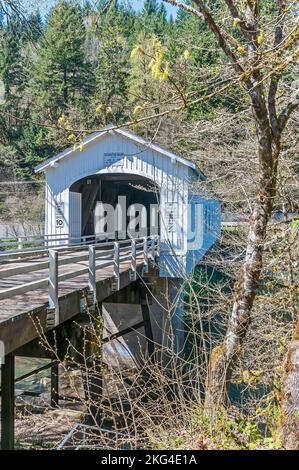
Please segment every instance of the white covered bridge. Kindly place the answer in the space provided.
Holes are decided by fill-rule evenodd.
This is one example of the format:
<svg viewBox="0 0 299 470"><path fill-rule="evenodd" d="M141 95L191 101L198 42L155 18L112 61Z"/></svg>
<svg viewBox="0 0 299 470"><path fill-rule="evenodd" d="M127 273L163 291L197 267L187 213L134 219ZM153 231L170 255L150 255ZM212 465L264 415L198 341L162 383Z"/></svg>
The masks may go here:
<svg viewBox="0 0 299 470"><path fill-rule="evenodd" d="M0 242L0 359L5 355L5 360L1 367L1 449L9 449L14 447L14 412L15 380L21 380L15 374L15 356L46 357L51 360L47 366L51 368L51 405L56 406L59 394L57 355L43 349L40 343L40 334L46 334L56 345L56 335L60 336L62 346L58 347L58 359L64 361L64 328L75 328L79 321L86 322L86 313L98 309L103 317L107 336L102 338L103 343L111 345L130 333L134 343L128 345L131 352L145 339L144 353L151 358L155 358L155 345L164 343L164 337L168 338L170 320L172 325L173 348L180 354L184 349L184 311L181 293L184 278L196 265L219 236L220 228L220 204L194 191L205 177L193 163L125 130L109 127L104 130L87 137L82 151L78 148L70 148L39 165L35 171L45 173L46 183L45 203L46 207L45 238ZM80 329L73 337L81 341ZM140 328L145 331L137 338Z"/></svg>
<svg viewBox="0 0 299 470"><path fill-rule="evenodd" d="M102 131L95 133L85 139L83 150L76 148L70 148L37 166L36 172L45 172L46 184L45 233L72 243L80 242L84 240L95 241L116 236L120 239L135 236L160 235L160 277L182 277L193 269L207 250L219 236L220 226L220 207L218 201L206 198L202 195L195 194L194 189L205 177L195 164L140 137L124 129L117 129L109 126ZM110 213L114 209L114 216Z"/></svg>

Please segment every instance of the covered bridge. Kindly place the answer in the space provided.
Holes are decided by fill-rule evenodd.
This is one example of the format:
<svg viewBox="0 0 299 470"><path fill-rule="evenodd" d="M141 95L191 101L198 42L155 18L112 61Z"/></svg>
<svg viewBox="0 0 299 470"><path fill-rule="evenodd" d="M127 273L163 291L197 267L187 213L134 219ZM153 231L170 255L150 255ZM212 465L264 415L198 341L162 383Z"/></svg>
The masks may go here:
<svg viewBox="0 0 299 470"><path fill-rule="evenodd" d="M160 236L160 276L180 278L191 271L218 237L220 230L220 206L218 201L197 193L198 182L206 178L194 163L126 130L109 126L102 131L91 134L84 140L83 148L71 147L37 166L36 172L44 172L46 180L45 207L45 233L51 239L51 235L61 236L61 240L72 243L81 242L83 237L86 241L92 241L115 237L126 238L132 235L146 236L154 233Z"/></svg>

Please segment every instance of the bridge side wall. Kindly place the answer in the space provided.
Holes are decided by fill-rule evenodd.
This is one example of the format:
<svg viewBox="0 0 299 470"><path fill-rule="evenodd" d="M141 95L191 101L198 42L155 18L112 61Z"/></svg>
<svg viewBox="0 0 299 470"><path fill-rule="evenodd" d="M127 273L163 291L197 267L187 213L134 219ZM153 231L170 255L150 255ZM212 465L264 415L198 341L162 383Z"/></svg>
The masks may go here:
<svg viewBox="0 0 299 470"><path fill-rule="evenodd" d="M187 250L187 212L184 206L188 201L188 192L192 176L188 167L177 161L172 160L166 156L134 142L124 137L110 133L103 136L101 140L89 144L82 152L78 150L62 160L53 167L48 167L46 171L46 234L77 236L78 232L72 218L74 211L70 210L70 193L69 189L72 184L82 178L97 174L135 174L149 179L156 183L160 190L161 222L161 247L162 257L175 253L179 257L185 257ZM172 275L172 268L166 267L164 275Z"/></svg>

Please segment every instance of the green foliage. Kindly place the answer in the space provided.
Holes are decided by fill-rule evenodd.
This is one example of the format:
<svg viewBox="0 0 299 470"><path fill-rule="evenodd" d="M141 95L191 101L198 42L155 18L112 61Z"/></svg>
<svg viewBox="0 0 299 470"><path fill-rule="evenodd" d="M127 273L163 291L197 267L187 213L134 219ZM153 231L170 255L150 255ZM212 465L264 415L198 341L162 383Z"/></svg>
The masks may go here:
<svg viewBox="0 0 299 470"><path fill-rule="evenodd" d="M111 108L111 112L105 118L106 123L112 120L118 122L125 117L129 70L129 51L126 42L125 35L125 31L122 25L122 16L117 7L115 6L110 9L109 13L101 23L96 37L99 41L96 58L95 69L95 94L96 102L104 105L104 109Z"/></svg>
<svg viewBox="0 0 299 470"><path fill-rule="evenodd" d="M269 449L277 449L281 447L277 440L273 430L262 430L251 416L240 415L236 417L229 416L226 411L215 411L211 417L203 408L199 407L194 410L194 414L192 420L193 431L197 430L205 438L212 439L214 444L217 449L229 450L233 449L240 450Z"/></svg>
<svg viewBox="0 0 299 470"><path fill-rule="evenodd" d="M1 77L3 82L5 93L5 100L7 105L10 105L20 99L20 95L25 84L24 65L22 54L22 43L23 39L22 32L22 27L19 20L13 17L4 31L1 42L2 52L1 59Z"/></svg>
<svg viewBox="0 0 299 470"><path fill-rule="evenodd" d="M212 90L204 84L220 78L220 64L224 59L212 34L204 22L180 9L175 20L168 17L164 3L157 0L145 0L142 12L137 12L125 2L115 0L104 14L99 15L107 3L103 0L95 3L76 0L57 0L47 18L42 18L38 9L25 20L11 15L7 18L1 9L0 21L0 143L7 151L0 154L0 166L3 174L14 174L21 178L32 177L34 165L70 144L65 131L57 123L62 114L66 116L70 133L77 138L72 129L96 129L110 122L121 123L134 117L134 109L147 108L148 114L158 113L167 109L175 91L162 76L169 76L187 96L208 96ZM202 102L189 107L180 113L179 119L187 121L212 119L216 111L225 108L237 113L244 105L240 92L236 87L228 93L229 97L215 96L206 103ZM160 78L155 78L149 67L154 37L160 42L163 53L163 63L168 65L167 71L161 68ZM209 6L220 22L224 19L223 2L208 0ZM134 61L130 60L130 53L136 45L142 45L148 55L139 57ZM138 126L135 131L151 135L155 125L152 120L146 127ZM265 18L273 13L273 6L262 5L262 11ZM238 38L238 30L232 26L232 34ZM188 140L186 146L192 147L192 141ZM10 155L11 161L3 155Z"/></svg>
<svg viewBox="0 0 299 470"><path fill-rule="evenodd" d="M158 425L148 429L147 433L151 448L156 449L172 449L184 450L188 449L239 450L265 450L280 449L282 444L277 440L274 429L261 429L253 417L240 414L229 415L225 410L214 410L213 413L209 413L201 406L197 406L182 414L177 420L176 424L172 426L167 426Z"/></svg>
<svg viewBox="0 0 299 470"><path fill-rule="evenodd" d="M38 9L37 11L31 14L28 20L28 26L27 24L28 34L27 32L28 39L36 43L42 37L43 31L43 24L41 15Z"/></svg>
<svg viewBox="0 0 299 470"><path fill-rule="evenodd" d="M44 36L41 41L39 49L39 57L34 72L34 80L36 84L37 94L37 102L40 107L50 108L52 119L57 119L61 113L68 109L68 107L76 104L90 93L92 88L91 83L90 66L85 57L84 44L86 34L81 10L78 5L62 0L61 0L56 7L52 10L48 19L47 26Z"/></svg>

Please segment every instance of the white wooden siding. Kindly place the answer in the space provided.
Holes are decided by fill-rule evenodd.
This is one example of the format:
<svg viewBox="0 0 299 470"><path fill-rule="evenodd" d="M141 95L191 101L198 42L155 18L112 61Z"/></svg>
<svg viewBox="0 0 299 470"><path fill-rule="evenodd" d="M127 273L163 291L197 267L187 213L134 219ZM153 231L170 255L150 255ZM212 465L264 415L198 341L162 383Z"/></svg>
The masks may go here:
<svg viewBox="0 0 299 470"><path fill-rule="evenodd" d="M81 194L70 192L71 185L77 181L88 176L95 175L119 173L131 175L136 175L147 178L157 184L160 192L161 228L162 251L169 255L174 250L177 256L184 260L188 251L187 240L188 214L187 208L190 180L197 178L195 171L180 161L158 152L149 147L145 147L119 134L108 133L91 143L82 151L78 150L66 156L53 166L49 166L45 169L46 177L46 217L45 232L58 235L68 233L72 236L81 236L81 214L79 210L81 206ZM176 220L176 230L169 233L167 225L167 204L176 206L177 215ZM56 203L64 203L64 222L63 227L56 227L55 212ZM123 158L115 165L108 166L104 159L105 154L123 153Z"/></svg>

